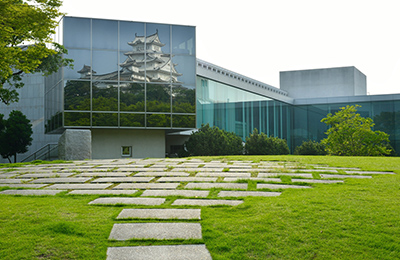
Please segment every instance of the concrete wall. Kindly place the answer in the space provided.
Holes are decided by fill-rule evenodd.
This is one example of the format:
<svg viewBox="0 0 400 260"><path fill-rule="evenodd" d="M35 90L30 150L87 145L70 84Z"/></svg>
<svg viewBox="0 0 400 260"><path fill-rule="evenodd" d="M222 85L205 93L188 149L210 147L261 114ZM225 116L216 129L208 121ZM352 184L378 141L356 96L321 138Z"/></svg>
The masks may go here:
<svg viewBox="0 0 400 260"><path fill-rule="evenodd" d="M119 129L91 129L92 135L92 159L109 159L126 158L121 155L121 146L132 146L132 158L145 158L149 157L154 158L165 158L165 130L141 130Z"/></svg>
<svg viewBox="0 0 400 260"><path fill-rule="evenodd" d="M300 98L311 98L330 97L366 95L366 76L354 67L341 67L339 68L333 68L309 70L289 71L280 72L280 88L288 92L289 96L295 99Z"/></svg>

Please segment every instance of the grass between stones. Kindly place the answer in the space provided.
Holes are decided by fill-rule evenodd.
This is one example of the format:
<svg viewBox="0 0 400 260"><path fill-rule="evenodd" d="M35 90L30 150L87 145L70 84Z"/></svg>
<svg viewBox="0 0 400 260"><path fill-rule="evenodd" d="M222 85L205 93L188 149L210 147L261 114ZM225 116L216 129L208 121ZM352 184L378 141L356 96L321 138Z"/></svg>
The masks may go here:
<svg viewBox="0 0 400 260"><path fill-rule="evenodd" d="M128 222L115 219L123 208L183 208L169 205L175 197L168 197L166 204L158 207L134 206L92 206L87 204L99 196L85 195L70 196L64 193L56 196L20 196L0 195L0 259L105 259L107 247L205 243L214 260L223 259L399 259L400 251L400 211L399 203L400 191L400 158L305 156L246 156L244 157L206 157L206 161L217 160L275 161L294 162L301 164L322 164L339 167L358 167L364 170L379 171L395 171L397 175L377 175L370 179L345 179L344 184L312 184L313 189L294 189L286 190L278 197L265 197L245 198L243 204L235 207L202 207L201 221L203 240L181 240L167 241L147 240L107 241L113 224ZM218 190L214 188L211 193L216 195ZM283 178L284 183L290 179Z"/></svg>

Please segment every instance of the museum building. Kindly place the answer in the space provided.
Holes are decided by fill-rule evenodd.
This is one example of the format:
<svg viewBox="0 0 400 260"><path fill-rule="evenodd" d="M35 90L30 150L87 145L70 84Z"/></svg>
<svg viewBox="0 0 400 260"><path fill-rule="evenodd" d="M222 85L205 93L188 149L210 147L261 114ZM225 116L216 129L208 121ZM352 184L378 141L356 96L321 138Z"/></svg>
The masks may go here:
<svg viewBox="0 0 400 260"><path fill-rule="evenodd" d="M237 134L244 140L255 128L268 135L286 139L292 151L305 140L322 140L325 136L327 126L319 121L329 113L334 113L344 106L357 104L361 105L358 111L363 116L371 117L375 123L375 129L388 133L393 147L400 152L400 95L367 95L366 76L354 67L347 67L280 72L280 89L196 58L196 40L195 27L177 25L72 17L63 17L54 39L68 48L67 58L74 59L74 68L61 68L57 73L45 78L38 75L28 75L24 78L26 85L21 91L21 101L7 108L0 107L0 114L19 107L34 124L34 145L26 155L33 160L32 154L51 143L58 143L59 156L66 159L103 159L127 157L140 158L173 156L181 147L192 131L206 123Z"/></svg>

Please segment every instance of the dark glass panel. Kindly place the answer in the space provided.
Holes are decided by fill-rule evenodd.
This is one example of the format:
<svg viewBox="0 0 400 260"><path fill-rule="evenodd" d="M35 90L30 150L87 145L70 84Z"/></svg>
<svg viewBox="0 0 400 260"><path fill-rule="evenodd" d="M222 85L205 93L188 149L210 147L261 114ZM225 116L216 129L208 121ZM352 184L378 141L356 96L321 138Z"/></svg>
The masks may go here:
<svg viewBox="0 0 400 260"><path fill-rule="evenodd" d="M67 126L90 126L90 113L78 112L64 112L64 125Z"/></svg>
<svg viewBox="0 0 400 260"><path fill-rule="evenodd" d="M172 115L172 119L173 127L178 128L195 128L196 116L194 115Z"/></svg>
<svg viewBox="0 0 400 260"><path fill-rule="evenodd" d="M92 107L93 111L118 111L118 85L117 83L107 82L93 82L92 91L93 98L92 101Z"/></svg>
<svg viewBox="0 0 400 260"><path fill-rule="evenodd" d="M120 88L120 111L124 111L143 112L145 111L145 105L144 96L145 98L144 84L136 83L121 83Z"/></svg>
<svg viewBox="0 0 400 260"><path fill-rule="evenodd" d="M90 49L90 41L91 23L91 19L84 18L64 17L63 24L64 31L63 32L63 45L67 48L85 48Z"/></svg>
<svg viewBox="0 0 400 260"><path fill-rule="evenodd" d="M171 110L171 94L170 96L171 89L170 85L148 84L147 83L146 104L146 108L148 112L170 112Z"/></svg>
<svg viewBox="0 0 400 260"><path fill-rule="evenodd" d="M146 115L147 127L171 127L171 116L168 114L148 114Z"/></svg>
<svg viewBox="0 0 400 260"><path fill-rule="evenodd" d="M67 110L90 110L90 81L79 81L69 80L65 82L64 93L64 109Z"/></svg>
<svg viewBox="0 0 400 260"><path fill-rule="evenodd" d="M92 126L118 126L118 114L116 113L93 113L92 116Z"/></svg>
<svg viewBox="0 0 400 260"><path fill-rule="evenodd" d="M133 114L121 113L120 116L120 126L123 127L144 127L145 125L145 115L143 114Z"/></svg>
<svg viewBox="0 0 400 260"><path fill-rule="evenodd" d="M195 88L187 88L183 86L173 86L172 88L173 92L172 96L173 102L173 107L172 111L175 113L195 113L196 110L195 105Z"/></svg>
<svg viewBox="0 0 400 260"><path fill-rule="evenodd" d="M109 49L118 50L118 21L107 20L97 19L92 19L92 45L93 49Z"/></svg>
<svg viewBox="0 0 400 260"><path fill-rule="evenodd" d="M173 25L172 28L172 52L176 54L182 54L195 55L195 27L187 26L181 26Z"/></svg>

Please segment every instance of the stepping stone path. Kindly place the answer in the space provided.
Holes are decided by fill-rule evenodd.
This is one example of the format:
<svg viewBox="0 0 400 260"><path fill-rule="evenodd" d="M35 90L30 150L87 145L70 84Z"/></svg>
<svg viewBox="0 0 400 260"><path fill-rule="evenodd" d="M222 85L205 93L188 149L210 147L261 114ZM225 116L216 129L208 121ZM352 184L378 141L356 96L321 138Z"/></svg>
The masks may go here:
<svg viewBox="0 0 400 260"><path fill-rule="evenodd" d="M0 196L7 195L38 196L51 196L61 193L67 194L66 196L96 195L100 197L88 203L92 206L101 205L111 207L129 205L129 209L124 207L118 216L109 236L109 241L138 240L185 240L189 239L202 241L201 216L201 208L215 205L236 206L244 202L241 198L250 197L275 197L289 189L309 189L316 185L343 185L346 178L371 178L375 174L395 174L391 172L380 172L362 171L356 168L340 168L321 165L298 165L285 162L265 162L255 163L248 161L234 161L226 162L214 161L208 162L198 159L188 159L129 159L77 161L61 164L28 166L9 169L0 168L0 186L9 188L0 192ZM213 259L205 244L180 244L175 245L153 246L109 247L107 253L107 260L133 259L148 260L169 259ZM150 208L131 208L137 206ZM271 191L278 189L282 192ZM165 208L156 208L163 205ZM191 208L178 208L182 206ZM164 205L170 205L167 209Z"/></svg>

